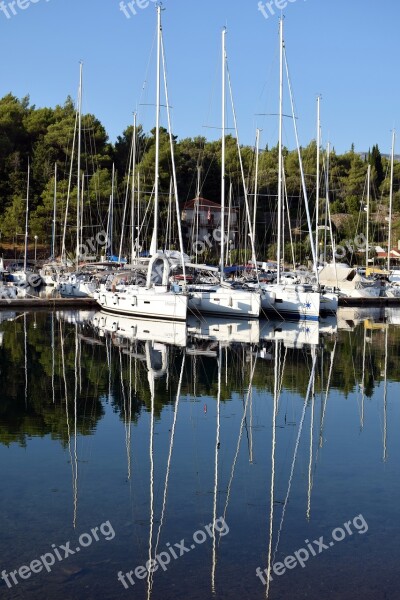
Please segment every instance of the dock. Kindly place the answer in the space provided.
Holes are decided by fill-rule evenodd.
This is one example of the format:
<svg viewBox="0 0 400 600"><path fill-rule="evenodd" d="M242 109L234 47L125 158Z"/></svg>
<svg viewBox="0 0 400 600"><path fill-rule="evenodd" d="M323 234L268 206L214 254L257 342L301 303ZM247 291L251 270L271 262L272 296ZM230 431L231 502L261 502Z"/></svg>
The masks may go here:
<svg viewBox="0 0 400 600"><path fill-rule="evenodd" d="M31 298L0 299L0 309L2 308L25 309L44 308L52 310L63 309L95 309L99 307L95 299L91 298L49 298L29 297Z"/></svg>
<svg viewBox="0 0 400 600"><path fill-rule="evenodd" d="M338 302L338 306L351 307L367 307L365 306L376 307L400 306L400 297L398 298L379 297L375 298L353 298L339 297Z"/></svg>

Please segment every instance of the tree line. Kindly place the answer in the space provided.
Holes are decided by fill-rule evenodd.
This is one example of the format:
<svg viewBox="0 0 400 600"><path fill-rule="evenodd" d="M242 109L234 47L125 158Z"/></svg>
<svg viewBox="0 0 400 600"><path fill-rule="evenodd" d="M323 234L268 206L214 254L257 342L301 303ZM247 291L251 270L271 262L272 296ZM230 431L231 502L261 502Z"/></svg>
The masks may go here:
<svg viewBox="0 0 400 600"><path fill-rule="evenodd" d="M55 164L57 169L56 245L59 253L69 194L66 240L67 247L73 247L76 236L77 184L76 157L72 167L76 110L73 100L69 96L64 104L51 108L39 108L31 104L28 96L20 99L9 93L0 99L0 243L3 252L23 246L25 226L28 162L30 166L29 207L29 236L37 236L42 252L49 254L51 238L55 181ZM353 147L345 154L329 153L329 177L326 177L327 153L322 153L319 207L320 223L325 223L327 184L332 218L337 245L366 230L366 169L371 165L370 241L385 245L388 215L390 158L381 154L377 144L361 156ZM80 180L82 191L84 238L106 227L112 186L113 165L115 170L115 204L114 237L119 238L127 189L133 128L130 124L114 143L110 142L105 128L95 115L85 113L82 117L82 154ZM219 203L221 182L221 140L209 141L203 136L181 139L173 136L180 206L200 192L202 197ZM276 239L276 218L278 179L278 147L267 147L259 152L256 241L257 250L261 259L274 258ZM285 193L287 198L286 230L291 232L297 260L302 263L309 252L309 247L299 161L297 151L284 148ZM141 215L145 214L154 186L155 130L145 133L140 125L136 128L136 190L140 189ZM231 188L233 205L239 213L236 249L246 244L247 228L244 206L244 191L236 139L229 134L226 139L226 163L227 189ZM171 172L170 142L168 132L162 128L160 134L160 210L162 217L167 214ZM313 139L301 152L311 214L315 217L316 204L317 146ZM253 212L256 155L252 146L242 146L241 151L250 206ZM399 220L395 217L400 211L400 163L396 161L394 170L393 225L393 240L400 237ZM144 247L148 243L151 233L151 225L144 232ZM285 236L285 249L289 257L289 236ZM128 226L126 220L124 235L128 238Z"/></svg>

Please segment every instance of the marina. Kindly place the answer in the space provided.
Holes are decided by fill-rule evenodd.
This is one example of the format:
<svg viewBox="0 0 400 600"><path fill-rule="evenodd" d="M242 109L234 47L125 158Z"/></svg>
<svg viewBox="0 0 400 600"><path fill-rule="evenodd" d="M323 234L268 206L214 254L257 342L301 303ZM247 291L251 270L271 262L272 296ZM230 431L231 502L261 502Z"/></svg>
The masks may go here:
<svg viewBox="0 0 400 600"><path fill-rule="evenodd" d="M400 5L361 7L356 3L279 1L267 2L123 0L50 2L43 0L0 1L0 27L5 58L0 64L0 461L2 488L0 499L0 595L9 600L399 600L398 542L400 531L400 161L397 127L400 81L395 75Z"/></svg>

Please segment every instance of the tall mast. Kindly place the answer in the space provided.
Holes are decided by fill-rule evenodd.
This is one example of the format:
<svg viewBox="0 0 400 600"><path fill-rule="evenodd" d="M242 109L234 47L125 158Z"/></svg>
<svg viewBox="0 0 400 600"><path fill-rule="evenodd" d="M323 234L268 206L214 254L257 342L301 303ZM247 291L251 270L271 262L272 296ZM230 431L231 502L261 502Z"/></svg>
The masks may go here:
<svg viewBox="0 0 400 600"><path fill-rule="evenodd" d="M81 205L80 212L81 216L80 223L80 248L83 244L83 224L84 204L84 193L85 179L85 175L83 171L81 181Z"/></svg>
<svg viewBox="0 0 400 600"><path fill-rule="evenodd" d="M199 233L199 205L201 190L201 167L199 164L197 167L197 189L196 193L195 212L195 224L194 239L197 241ZM196 242L195 247L195 259L196 265L198 260L198 245Z"/></svg>
<svg viewBox="0 0 400 600"><path fill-rule="evenodd" d="M110 257L114 256L113 255L113 228L114 206L115 183L115 166L113 162L112 171L112 187L110 200L109 217L109 239L108 237L109 245L109 249Z"/></svg>
<svg viewBox="0 0 400 600"><path fill-rule="evenodd" d="M83 68L83 64L84 63L80 62L80 78L78 100L78 143L77 166L77 235L76 258L76 265L78 269L79 264L80 250L80 221L81 185L80 177L81 165L81 148L82 126L82 90Z"/></svg>
<svg viewBox="0 0 400 600"><path fill-rule="evenodd" d="M135 111L134 116L133 138L132 161L132 177L131 200L131 263L135 255L135 182L136 154L136 138L137 116Z"/></svg>
<svg viewBox="0 0 400 600"><path fill-rule="evenodd" d="M110 257L112 252L111 251L111 244L110 227L111 219L110 221L111 209L112 199L112 195L110 195L109 199L109 203L107 219L106 240L107 240L108 256ZM106 253L106 257L107 259L107 255Z"/></svg>
<svg viewBox="0 0 400 600"><path fill-rule="evenodd" d="M137 229L136 246L139 253L140 255L140 226L141 228L140 213L140 172L138 169L137 176Z"/></svg>
<svg viewBox="0 0 400 600"><path fill-rule="evenodd" d="M27 183L26 204L26 210L25 229L25 233L24 256L24 273L26 273L27 269L27 261L28 239L28 229L29 207L29 198L30 176L30 160L28 157Z"/></svg>
<svg viewBox="0 0 400 600"><path fill-rule="evenodd" d="M254 244L255 242L256 220L257 207L258 185L258 181L259 159L259 151L260 133L260 129L256 128L256 153L255 176L254 192L253 215L253 228ZM256 269L256 264L255 267Z"/></svg>
<svg viewBox="0 0 400 600"><path fill-rule="evenodd" d="M225 48L226 40L226 28L224 27L222 31L222 108L222 127L221 150L221 213L220 226L221 246L220 279L222 283L224 276L224 229L225 225L224 221L225 201L225 188L226 184L225 177L225 146L226 142L225 137L225 123L226 119L225 112L226 78L226 52Z"/></svg>
<svg viewBox="0 0 400 600"><path fill-rule="evenodd" d="M230 265L230 246L231 246L230 242L231 230L230 232L231 223L231 219L232 199L233 189L232 182L230 182L228 200L228 216L227 231L227 235L226 239L227 239L226 258L225 262L228 263L228 259Z"/></svg>
<svg viewBox="0 0 400 600"><path fill-rule="evenodd" d="M369 220L370 214L369 216L370 208L370 185L371 169L371 165L368 165L367 178L367 194L366 227L366 269L368 268L369 250Z"/></svg>
<svg viewBox="0 0 400 600"><path fill-rule="evenodd" d="M281 238L282 216L282 185L283 169L282 144L283 98L283 43L284 45L283 36L283 17L280 20L280 71L279 94L279 132L278 151L279 157L278 180L278 207L277 230L277 283L280 284L281 256Z"/></svg>
<svg viewBox="0 0 400 600"><path fill-rule="evenodd" d="M159 160L160 118L160 70L161 48L161 36L162 32L161 17L161 7L159 4L157 7L157 64L156 87L156 137L155 144L156 142L155 157L155 179L154 202L154 226L150 249L150 255L156 255L158 239L158 227L159 183Z"/></svg>
<svg viewBox="0 0 400 600"><path fill-rule="evenodd" d="M316 219L315 244L317 259L318 261L319 255L319 234L318 230L319 214L319 205L320 183L320 146L321 142L320 137L320 95L317 98L317 154L316 177Z"/></svg>
<svg viewBox="0 0 400 600"><path fill-rule="evenodd" d="M390 187L389 212L389 217L388 240L388 248L387 265L387 269L390 273L390 257L391 245L392 223L392 216L393 194L393 189L394 167L394 158L395 138L396 134L393 129L392 138L391 161Z"/></svg>
<svg viewBox="0 0 400 600"><path fill-rule="evenodd" d="M52 235L52 241L51 256L54 261L56 253L55 251L55 247L56 227L56 214L57 192L57 162L55 163L54 178L54 191L53 212Z"/></svg>
<svg viewBox="0 0 400 600"><path fill-rule="evenodd" d="M202 168L199 164L197 167L197 185L196 198L199 199L201 194L201 174Z"/></svg>
<svg viewBox="0 0 400 600"><path fill-rule="evenodd" d="M326 264L327 256L327 240L328 218L329 196L329 180L330 158L330 144L328 141L327 145L326 156L326 191L325 212L324 235L324 261ZM332 253L334 257L336 250L334 246L333 238L332 241Z"/></svg>

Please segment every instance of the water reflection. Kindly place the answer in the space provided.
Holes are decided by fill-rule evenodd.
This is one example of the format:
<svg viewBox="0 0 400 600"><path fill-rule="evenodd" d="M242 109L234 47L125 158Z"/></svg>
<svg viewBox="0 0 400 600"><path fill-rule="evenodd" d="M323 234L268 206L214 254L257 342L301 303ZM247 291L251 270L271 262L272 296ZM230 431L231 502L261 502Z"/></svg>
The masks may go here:
<svg viewBox="0 0 400 600"><path fill-rule="evenodd" d="M298 598L375 598L373 566L393 563L398 516L399 471L398 396L400 324L399 310L344 309L335 320L307 323L225 321L192 318L186 323L160 323L117 317L94 311L72 312L0 313L0 365L2 389L0 412L0 454L5 480L1 503L4 523L14 534L0 543L3 567L9 571L43 554L52 542L66 540L109 518L117 534L112 546L93 548L50 573L41 574L18 584L26 597L118 598L126 592L116 574L134 572L139 565L152 564L162 552L170 552L169 568L147 569L144 578L125 579L137 598L158 600L167 598L292 598L294 588ZM276 577L273 566L296 550L362 512L370 528L365 536L355 536L306 564ZM225 536L212 527L205 543L191 545L193 534L222 518L230 527ZM184 538L190 551L175 560L170 550ZM394 574L379 585L389 598L397 583ZM265 586L255 574L259 566L265 574ZM3 585L2 591L12 597L14 592ZM335 575L338 569L344 574L339 583ZM25 544L27 528L32 540Z"/></svg>

